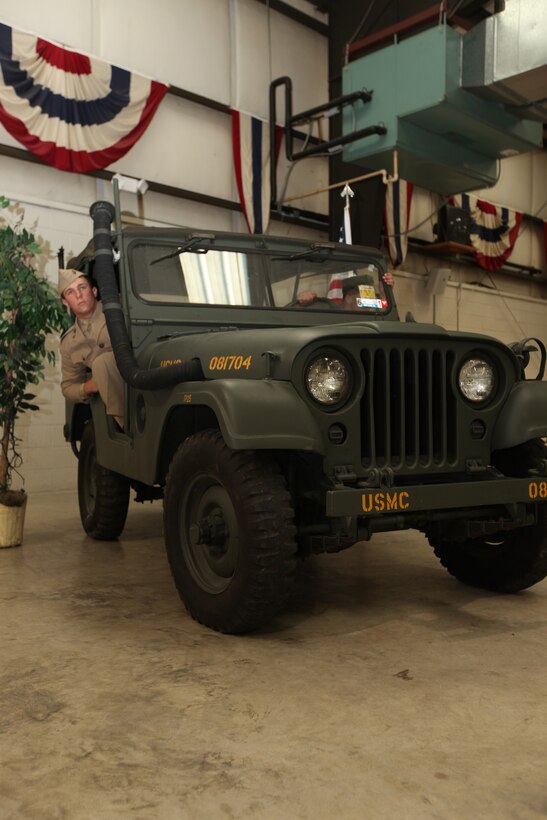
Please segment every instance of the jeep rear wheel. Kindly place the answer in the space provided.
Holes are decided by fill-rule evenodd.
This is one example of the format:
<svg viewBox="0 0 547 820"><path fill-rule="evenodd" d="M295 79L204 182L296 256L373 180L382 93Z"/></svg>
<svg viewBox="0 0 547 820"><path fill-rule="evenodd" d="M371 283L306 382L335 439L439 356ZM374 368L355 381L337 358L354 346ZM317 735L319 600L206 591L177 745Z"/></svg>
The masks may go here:
<svg viewBox="0 0 547 820"><path fill-rule="evenodd" d="M127 478L103 467L97 463L94 431L92 421L84 426L78 462L78 497L81 521L85 532L91 537L97 540L116 540L123 530L128 512L130 484Z"/></svg>
<svg viewBox="0 0 547 820"><path fill-rule="evenodd" d="M257 629L265 624L283 608L293 583L296 560L295 530L291 501L283 478L272 463L253 451L233 451L227 447L218 431L208 430L189 437L178 449L172 461L166 483L164 502L164 523L166 546L172 574L181 598L193 618L211 628L226 633L242 633Z"/></svg>
<svg viewBox="0 0 547 820"><path fill-rule="evenodd" d="M533 525L461 542L450 541L449 537L428 539L444 567L461 582L492 591L511 593L525 589L541 581L547 574L547 504L537 505L537 522ZM547 460L547 446L540 440L534 440L505 451L499 451L493 460L496 467L507 476L518 477L526 476L530 468L537 467L542 460Z"/></svg>

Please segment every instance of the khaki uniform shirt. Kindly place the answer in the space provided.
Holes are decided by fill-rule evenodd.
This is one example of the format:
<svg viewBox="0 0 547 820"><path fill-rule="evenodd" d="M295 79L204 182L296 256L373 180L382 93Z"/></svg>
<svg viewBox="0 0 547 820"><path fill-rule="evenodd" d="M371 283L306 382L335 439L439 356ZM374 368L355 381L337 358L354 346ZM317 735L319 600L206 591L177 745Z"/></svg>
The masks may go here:
<svg viewBox="0 0 547 820"><path fill-rule="evenodd" d="M62 336L60 345L62 376L61 389L64 396L74 402L86 402L91 398L83 392L82 387L90 376L89 371L94 360L103 353L113 351L102 306L99 301L90 322L76 320L73 326Z"/></svg>

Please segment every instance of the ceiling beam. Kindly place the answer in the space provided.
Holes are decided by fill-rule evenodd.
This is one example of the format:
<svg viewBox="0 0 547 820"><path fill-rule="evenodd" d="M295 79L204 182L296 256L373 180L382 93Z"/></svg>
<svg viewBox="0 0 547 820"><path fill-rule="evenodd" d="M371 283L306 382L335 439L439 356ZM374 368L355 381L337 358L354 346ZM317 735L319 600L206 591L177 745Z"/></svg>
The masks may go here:
<svg viewBox="0 0 547 820"><path fill-rule="evenodd" d="M328 25L315 18L300 11L282 0L256 0L271 9L278 12L311 29L328 38L329 29Z"/></svg>

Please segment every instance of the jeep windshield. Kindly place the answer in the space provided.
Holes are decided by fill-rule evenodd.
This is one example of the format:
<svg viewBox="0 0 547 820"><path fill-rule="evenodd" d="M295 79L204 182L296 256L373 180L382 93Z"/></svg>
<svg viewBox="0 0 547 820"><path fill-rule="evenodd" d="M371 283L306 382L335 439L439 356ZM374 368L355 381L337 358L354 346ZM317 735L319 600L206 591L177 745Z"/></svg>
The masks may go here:
<svg viewBox="0 0 547 820"><path fill-rule="evenodd" d="M335 310L353 314L380 315L389 312L390 302L380 268L354 254L348 262L348 254L333 248L309 245L298 251L280 253L274 246L266 251L216 250L194 242L163 243L139 241L133 244L130 253L130 264L134 290L140 299L148 303L186 305L202 305L314 311L322 312Z"/></svg>

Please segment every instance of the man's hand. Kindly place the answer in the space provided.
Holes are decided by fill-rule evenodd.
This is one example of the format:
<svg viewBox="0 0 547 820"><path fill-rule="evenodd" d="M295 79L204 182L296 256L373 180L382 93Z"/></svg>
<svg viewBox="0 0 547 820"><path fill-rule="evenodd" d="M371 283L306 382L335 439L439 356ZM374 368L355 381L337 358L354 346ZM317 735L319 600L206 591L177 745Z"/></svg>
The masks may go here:
<svg viewBox="0 0 547 820"><path fill-rule="evenodd" d="M394 285L394 276L392 272L391 271L387 271L383 276L383 280L387 285L392 286Z"/></svg>
<svg viewBox="0 0 547 820"><path fill-rule="evenodd" d="M297 300L298 304L303 305L309 305L316 301L317 297L317 293L310 291L304 291L297 294Z"/></svg>
<svg viewBox="0 0 547 820"><path fill-rule="evenodd" d="M85 382L83 388L83 392L87 395L98 393L99 391L98 387L95 381L92 378Z"/></svg>

